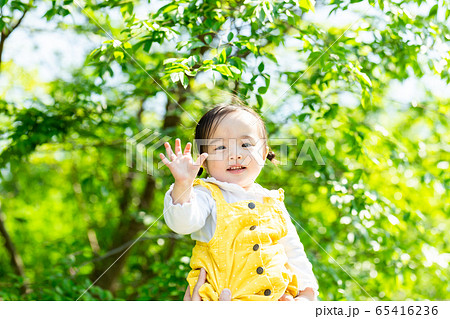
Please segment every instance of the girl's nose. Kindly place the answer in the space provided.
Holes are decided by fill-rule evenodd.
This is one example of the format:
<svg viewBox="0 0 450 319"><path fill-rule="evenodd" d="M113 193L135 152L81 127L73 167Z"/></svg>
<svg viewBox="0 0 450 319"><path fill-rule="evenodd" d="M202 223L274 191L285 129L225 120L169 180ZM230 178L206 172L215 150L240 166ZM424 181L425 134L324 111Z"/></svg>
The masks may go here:
<svg viewBox="0 0 450 319"><path fill-rule="evenodd" d="M241 154L237 154L236 156L236 154L232 154L231 156L230 154L230 160L235 160L237 157L237 159L241 159L243 158Z"/></svg>

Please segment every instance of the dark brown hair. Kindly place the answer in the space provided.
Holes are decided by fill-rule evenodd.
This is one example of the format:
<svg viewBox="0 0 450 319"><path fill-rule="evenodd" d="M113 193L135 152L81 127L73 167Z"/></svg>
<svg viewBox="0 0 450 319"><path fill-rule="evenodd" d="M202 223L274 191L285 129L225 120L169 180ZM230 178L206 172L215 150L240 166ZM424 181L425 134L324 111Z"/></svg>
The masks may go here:
<svg viewBox="0 0 450 319"><path fill-rule="evenodd" d="M236 111L245 111L250 113L256 118L263 135L264 140L267 141L267 131L264 123L260 115L251 108L247 106L241 101L235 97L231 103L222 103L215 106L205 114L203 116L197 124L195 132L195 141L209 139L214 133L220 123L226 115ZM270 148L266 158L276 165L280 163L275 158L275 154ZM198 153L201 154L206 152L208 146L203 143L196 143ZM203 170L201 167L197 175L198 176L202 175ZM206 164L207 159L205 161Z"/></svg>

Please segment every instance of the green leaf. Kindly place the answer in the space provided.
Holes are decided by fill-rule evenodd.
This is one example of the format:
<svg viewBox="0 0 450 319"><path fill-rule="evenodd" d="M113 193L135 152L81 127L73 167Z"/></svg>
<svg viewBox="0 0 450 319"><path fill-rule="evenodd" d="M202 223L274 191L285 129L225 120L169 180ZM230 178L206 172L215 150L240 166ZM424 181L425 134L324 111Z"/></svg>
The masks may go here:
<svg viewBox="0 0 450 319"><path fill-rule="evenodd" d="M190 56L187 60L187 65L192 68L199 60L199 56L197 55L192 55L194 56Z"/></svg>
<svg viewBox="0 0 450 319"><path fill-rule="evenodd" d="M203 42L195 40L195 41L188 42L186 46L187 49L189 50L193 50L197 48L205 46L205 44ZM179 49L180 49L183 47L181 46Z"/></svg>
<svg viewBox="0 0 450 319"><path fill-rule="evenodd" d="M218 65L217 67L216 65L216 70L220 72L222 74L226 76L233 77L233 74L227 65Z"/></svg>
<svg viewBox="0 0 450 319"><path fill-rule="evenodd" d="M229 57L230 56L232 51L232 47L230 46L229 45L226 49L226 56Z"/></svg>
<svg viewBox="0 0 450 319"><path fill-rule="evenodd" d="M43 17L45 17L47 21L50 21L52 18L57 12L55 8L52 8L50 9L45 13Z"/></svg>
<svg viewBox="0 0 450 319"><path fill-rule="evenodd" d="M265 81L265 86L268 87L269 87L270 83L270 75L266 73L262 73L264 74L260 74L264 77Z"/></svg>
<svg viewBox="0 0 450 319"><path fill-rule="evenodd" d="M128 15L132 15L134 7L132 2L127 2L129 3L125 3L120 9L120 11L124 17Z"/></svg>
<svg viewBox="0 0 450 319"><path fill-rule="evenodd" d="M185 89L186 89L189 83L189 79L188 78L183 72L179 72L180 81Z"/></svg>
<svg viewBox="0 0 450 319"><path fill-rule="evenodd" d="M274 20L273 19L272 14L273 10L270 10L272 9L268 7L271 6L269 2L264 2L262 5L262 7L269 21L269 22L273 23Z"/></svg>
<svg viewBox="0 0 450 319"><path fill-rule="evenodd" d="M233 32L230 32L227 37L228 42L230 42L234 37L234 36Z"/></svg>
<svg viewBox="0 0 450 319"><path fill-rule="evenodd" d="M263 62L261 62L258 67L258 69L260 73L264 71L264 67L265 67Z"/></svg>
<svg viewBox="0 0 450 319"><path fill-rule="evenodd" d="M256 97L258 104L259 107L261 108L263 105L263 97L262 99L261 95L257 94Z"/></svg>
<svg viewBox="0 0 450 319"><path fill-rule="evenodd" d="M220 64L226 63L227 58L226 51L227 50L223 49L220 54L219 56L219 60L218 58Z"/></svg>
<svg viewBox="0 0 450 319"><path fill-rule="evenodd" d="M169 63L180 62L180 59L176 58L168 58L170 59L166 59L163 61L163 65L165 65Z"/></svg>
<svg viewBox="0 0 450 319"><path fill-rule="evenodd" d="M278 63L277 59L276 59L275 55L274 55L271 53L266 52L265 55L267 58L275 63Z"/></svg>
<svg viewBox="0 0 450 319"><path fill-rule="evenodd" d="M123 51L114 51L114 53L113 53L116 60L120 61L119 62L123 60L124 56L124 55Z"/></svg>
<svg viewBox="0 0 450 319"><path fill-rule="evenodd" d="M430 9L428 17L431 18L437 14L438 8L438 4L436 4Z"/></svg>
<svg viewBox="0 0 450 319"><path fill-rule="evenodd" d="M370 104L371 97L370 92L365 89L363 89L362 94L361 101L361 105L365 110Z"/></svg>
<svg viewBox="0 0 450 319"><path fill-rule="evenodd" d="M176 10L178 7L178 5L171 3L160 8L155 15L156 16L160 15L162 13L164 14L169 12L172 11Z"/></svg>
<svg viewBox="0 0 450 319"><path fill-rule="evenodd" d="M258 93L263 94L265 94L267 92L268 88L269 87L259 87L258 89Z"/></svg>
<svg viewBox="0 0 450 319"><path fill-rule="evenodd" d="M235 74L236 74L240 75L242 72L241 70L234 66L229 66L229 68L231 71L232 72Z"/></svg>
<svg viewBox="0 0 450 319"><path fill-rule="evenodd" d="M309 119L311 115L310 113L303 113L299 115L298 118L299 122L304 122L308 120L309 120Z"/></svg>
<svg viewBox="0 0 450 319"><path fill-rule="evenodd" d="M405 212L403 216L403 220L406 222L408 222L409 218L410 220L411 213L409 212Z"/></svg>
<svg viewBox="0 0 450 319"><path fill-rule="evenodd" d="M209 34L205 36L204 39L205 43L209 44L213 41L212 40L211 34L210 36Z"/></svg>
<svg viewBox="0 0 450 319"><path fill-rule="evenodd" d="M324 118L331 118L329 119L335 118L338 111L338 105L334 104L332 104L331 106L330 104L330 109L324 113Z"/></svg>
<svg viewBox="0 0 450 319"><path fill-rule="evenodd" d="M357 72L359 76L367 86L372 87L372 83L370 79L367 74L362 72L358 70Z"/></svg>
<svg viewBox="0 0 450 319"><path fill-rule="evenodd" d="M325 55L323 52L319 51L314 51L313 53L312 51L308 57L309 65L317 63L320 59L320 62L322 62Z"/></svg>
<svg viewBox="0 0 450 319"><path fill-rule="evenodd" d="M362 169L358 169L354 171L354 175L352 183L355 184L357 184L359 181L362 175L363 171Z"/></svg>
<svg viewBox="0 0 450 319"><path fill-rule="evenodd" d="M179 81L179 74L178 72L176 73L172 73L171 72L170 77L173 83L175 83Z"/></svg>
<svg viewBox="0 0 450 319"><path fill-rule="evenodd" d="M246 46L253 54L257 55L258 53L258 51L256 47L253 43L249 42L247 44L246 42Z"/></svg>
<svg viewBox="0 0 450 319"><path fill-rule="evenodd" d="M146 52L149 52L151 48L152 44L152 42L150 39L149 41L145 41L144 44L143 50Z"/></svg>
<svg viewBox="0 0 450 319"><path fill-rule="evenodd" d="M348 66L361 83L362 84L364 84L369 87L372 87L372 83L368 75L363 72L362 72L355 66L350 62L348 65Z"/></svg>
<svg viewBox="0 0 450 319"><path fill-rule="evenodd" d="M314 9L315 4L315 0L300 0L299 5L302 8L306 9L307 11L312 10L314 13L315 11L315 7Z"/></svg>

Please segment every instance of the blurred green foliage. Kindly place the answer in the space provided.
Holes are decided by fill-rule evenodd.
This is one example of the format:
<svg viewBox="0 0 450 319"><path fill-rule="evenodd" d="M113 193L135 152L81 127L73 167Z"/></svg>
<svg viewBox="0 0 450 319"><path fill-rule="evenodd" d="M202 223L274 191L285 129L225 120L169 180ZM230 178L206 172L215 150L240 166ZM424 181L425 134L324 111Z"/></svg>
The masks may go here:
<svg viewBox="0 0 450 319"><path fill-rule="evenodd" d="M159 156L154 156L152 175L126 166L126 140L146 128L172 138L180 137L184 143L192 140L196 122L210 106L227 98L224 92L233 92L262 114L267 124L272 148L284 164L276 167L268 163L257 181L267 189L283 188L286 192L285 202L318 278L321 300L442 300L450 298L449 250L450 236L449 168L450 154L449 100L435 95L427 88L422 99L403 103L393 97L410 93L391 91L405 81L438 78L449 85L449 6L447 0L431 4L424 1L256 1L170 1L149 3L136 1L85 1L83 9L72 1L0 1L1 12L2 48L7 46L22 17L40 8L44 10L43 22L57 22L59 32L71 32L103 38L103 44L86 55L86 63L73 71L71 78L42 82L33 70L23 70L12 61L2 61L0 77L9 84L0 90L0 220L10 238L0 237L0 299L9 300L181 300L184 294L193 240L171 233L162 219L164 193L173 181L168 169L158 167ZM314 5L316 13L328 5L329 19L360 11L342 28L312 20ZM311 139L326 165L319 165L310 149L305 155L301 150ZM19 87L24 92L22 100L8 98L8 90ZM137 12L150 11L143 19ZM295 139L295 145L282 139Z"/></svg>

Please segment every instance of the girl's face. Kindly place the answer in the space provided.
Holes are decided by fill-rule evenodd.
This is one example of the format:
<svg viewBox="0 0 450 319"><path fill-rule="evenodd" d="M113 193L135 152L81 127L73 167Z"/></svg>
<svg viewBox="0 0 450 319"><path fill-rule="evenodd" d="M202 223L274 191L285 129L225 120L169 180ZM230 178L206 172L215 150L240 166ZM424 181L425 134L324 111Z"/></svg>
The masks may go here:
<svg viewBox="0 0 450 319"><path fill-rule="evenodd" d="M208 140L207 152L209 155L205 163L206 171L213 177L220 181L238 184L245 189L248 190L255 181L264 165L269 149L262 137L262 133L258 123L253 115L245 111L236 111L226 115L222 120L214 133ZM241 169L233 170L231 169L237 166L241 166Z"/></svg>

